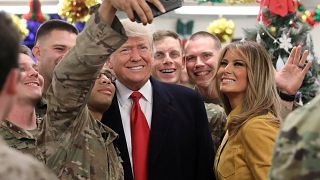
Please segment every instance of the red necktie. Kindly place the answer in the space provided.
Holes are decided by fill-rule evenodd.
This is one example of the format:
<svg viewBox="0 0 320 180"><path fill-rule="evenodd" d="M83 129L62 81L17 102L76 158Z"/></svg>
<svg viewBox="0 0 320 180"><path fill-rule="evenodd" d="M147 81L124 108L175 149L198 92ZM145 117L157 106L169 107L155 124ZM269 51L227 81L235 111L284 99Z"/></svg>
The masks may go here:
<svg viewBox="0 0 320 180"><path fill-rule="evenodd" d="M148 153L149 133L149 127L146 119L143 112L142 111L139 102L140 97L141 99L141 93L136 91L134 91L131 95L130 98L134 99L133 100L133 101L130 118L131 120L131 131L132 153L133 167L134 175L134 179L137 180L147 180L147 157Z"/></svg>

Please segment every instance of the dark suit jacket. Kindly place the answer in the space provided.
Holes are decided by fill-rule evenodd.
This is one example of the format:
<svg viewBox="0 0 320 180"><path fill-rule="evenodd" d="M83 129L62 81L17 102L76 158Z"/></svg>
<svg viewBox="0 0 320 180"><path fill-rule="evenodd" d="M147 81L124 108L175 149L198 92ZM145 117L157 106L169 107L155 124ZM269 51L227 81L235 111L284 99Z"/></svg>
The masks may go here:
<svg viewBox="0 0 320 180"><path fill-rule="evenodd" d="M148 180L214 180L213 166L214 158L213 147L208 128L208 121L203 101L200 96L194 90L181 86L163 83L151 78L150 78L153 89L153 105L148 155ZM120 151L121 158L124 160L123 164L125 176L125 180L132 180L133 176L129 157L117 99L115 95L111 107L103 114L102 122L119 134L119 138L115 141L115 145Z"/></svg>

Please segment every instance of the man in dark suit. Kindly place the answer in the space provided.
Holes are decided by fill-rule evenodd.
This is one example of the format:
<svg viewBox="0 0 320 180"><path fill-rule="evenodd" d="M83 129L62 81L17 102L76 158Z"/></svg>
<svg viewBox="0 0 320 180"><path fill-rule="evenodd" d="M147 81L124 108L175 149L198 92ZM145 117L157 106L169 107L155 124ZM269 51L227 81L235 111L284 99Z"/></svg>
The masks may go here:
<svg viewBox="0 0 320 180"><path fill-rule="evenodd" d="M214 179L213 168L213 147L208 128L208 123L205 109L201 97L195 91L181 86L159 82L150 76L151 72L152 50L151 44L152 40L151 33L147 27L126 20L122 22L128 38L127 42L124 44L111 55L109 65L116 75L117 79L115 83L117 91L110 108L103 115L102 122L110 127L119 134L119 138L115 141L115 145L120 151L126 180L210 180ZM141 98L136 101L135 93L141 94ZM140 120L134 120L138 115ZM132 113L139 114L134 117Z"/></svg>

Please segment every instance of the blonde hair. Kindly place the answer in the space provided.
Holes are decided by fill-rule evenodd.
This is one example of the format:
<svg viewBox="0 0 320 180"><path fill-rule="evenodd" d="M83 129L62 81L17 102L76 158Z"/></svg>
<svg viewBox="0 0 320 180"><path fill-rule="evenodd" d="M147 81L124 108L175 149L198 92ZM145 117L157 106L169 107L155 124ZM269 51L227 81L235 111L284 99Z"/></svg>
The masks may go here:
<svg viewBox="0 0 320 180"><path fill-rule="evenodd" d="M130 37L144 37L148 39L151 46L152 40L152 34L153 34L151 25L143 25L140 23L132 22L131 20L127 19L122 19L121 22L123 27L125 31L127 36Z"/></svg>
<svg viewBox="0 0 320 180"><path fill-rule="evenodd" d="M251 41L243 41L231 43L222 49L218 63L218 68L220 67L222 59L223 59L227 51L237 51L240 53L241 57L247 63L247 68L248 86L245 93L245 96L241 105L241 109L239 114L231 117L231 119L228 123L227 127L230 136L234 136L242 126L249 120L256 116L266 114L270 112L276 117L270 120L276 123L280 123L279 115L280 103L280 99L277 92L274 75L274 71L272 63L271 58L267 52L264 47L255 42ZM216 85L218 93L227 114L231 113L231 106L229 100L226 95L221 92L219 84L217 80Z"/></svg>

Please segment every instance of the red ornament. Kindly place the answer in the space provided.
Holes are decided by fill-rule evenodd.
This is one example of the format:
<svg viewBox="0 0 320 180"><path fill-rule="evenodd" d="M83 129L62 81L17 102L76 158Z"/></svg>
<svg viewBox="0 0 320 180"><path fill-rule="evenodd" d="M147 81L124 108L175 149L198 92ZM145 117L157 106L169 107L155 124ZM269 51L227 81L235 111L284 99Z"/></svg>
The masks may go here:
<svg viewBox="0 0 320 180"><path fill-rule="evenodd" d="M316 25L315 24L315 21L314 20L310 15L307 19L308 24L312 26Z"/></svg>
<svg viewBox="0 0 320 180"><path fill-rule="evenodd" d="M43 14L41 10L41 4L39 0L29 0L29 5L30 9L29 13L28 13L24 15L23 16L24 19L29 20L35 20L33 21L43 22L47 20L47 19Z"/></svg>
<svg viewBox="0 0 320 180"><path fill-rule="evenodd" d="M292 27L296 29L298 29L298 27L297 23L292 22L294 23L291 24L291 28Z"/></svg>
<svg viewBox="0 0 320 180"><path fill-rule="evenodd" d="M315 16L315 10L314 9L310 11L310 14L312 17Z"/></svg>
<svg viewBox="0 0 320 180"><path fill-rule="evenodd" d="M295 9L295 5L294 0L261 0L260 6L268 7L271 14L279 15L283 17L287 15L289 13L294 13L296 8Z"/></svg>
<svg viewBox="0 0 320 180"><path fill-rule="evenodd" d="M295 8L299 6L299 4L300 4L298 0L293 0L294 6Z"/></svg>
<svg viewBox="0 0 320 180"><path fill-rule="evenodd" d="M184 48L188 40L184 38L182 40L182 47Z"/></svg>

